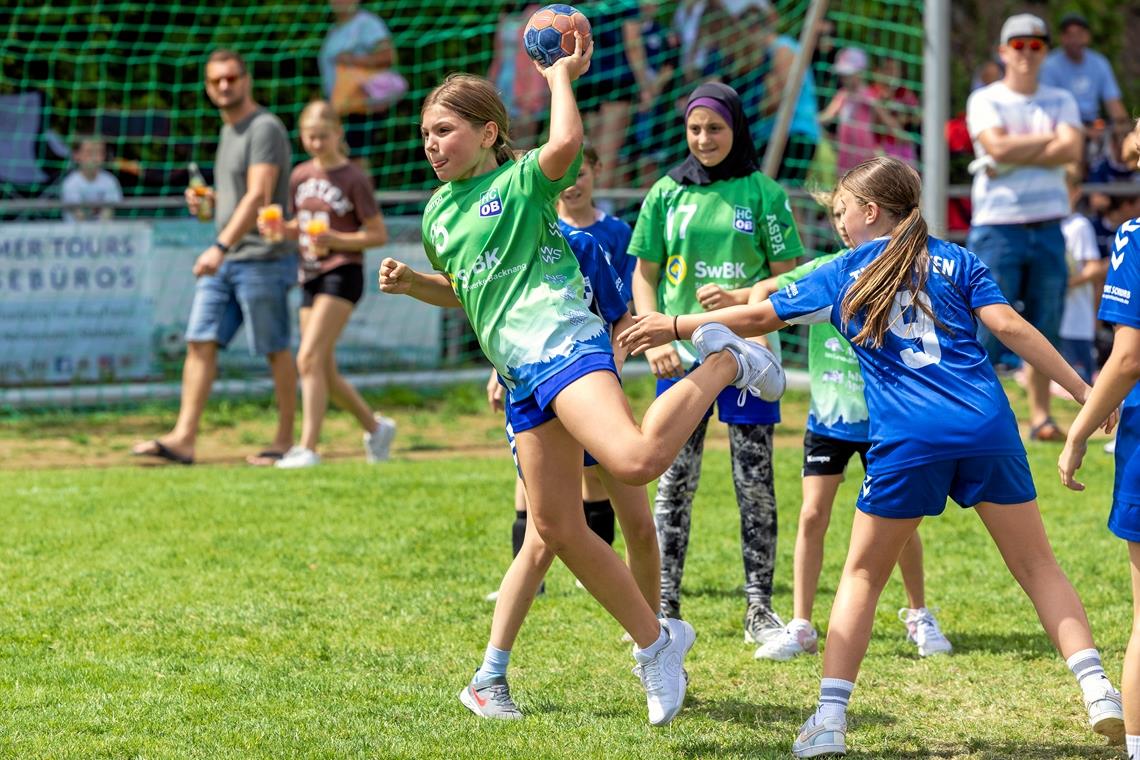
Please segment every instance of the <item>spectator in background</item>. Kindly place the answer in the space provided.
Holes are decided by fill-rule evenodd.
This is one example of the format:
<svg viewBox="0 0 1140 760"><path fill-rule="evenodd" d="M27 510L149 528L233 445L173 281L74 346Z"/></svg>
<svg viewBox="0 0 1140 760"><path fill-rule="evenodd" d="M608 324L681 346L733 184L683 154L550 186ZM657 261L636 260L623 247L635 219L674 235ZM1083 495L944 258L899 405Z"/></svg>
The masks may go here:
<svg viewBox="0 0 1140 760"><path fill-rule="evenodd" d="M585 134L590 137L601 160L601 168L596 182L599 188L615 188L624 183L625 172L619 158L630 123L634 102L645 108L653 104L653 83L650 79L644 40L640 36L640 12L637 0L616 0L600 4L597 9L587 14L591 21L594 50L591 66L578 82L577 97L584 120Z"/></svg>
<svg viewBox="0 0 1140 760"><path fill-rule="evenodd" d="M913 136L920 130L919 101L917 94L907 88L904 83L902 63L894 58L882 57L875 71L877 80L869 86L870 94L883 110L891 116L897 128L892 129L889 124L879 124L878 141L883 153L917 167L917 147Z"/></svg>
<svg viewBox="0 0 1140 760"><path fill-rule="evenodd" d="M676 35L668 31L657 19L659 4L654 0L640 1L639 35L644 42L648 77L652 84L651 103L639 103L634 120L631 139L623 148L623 157L634 171L634 181L637 186L648 187L659 177L659 166L669 160L672 150L678 141L674 126L679 127L673 105L683 86L683 79L679 74L680 46Z"/></svg>
<svg viewBox="0 0 1140 760"><path fill-rule="evenodd" d="M296 370L289 348L290 333L287 291L296 282L297 260L291 243L267 243L254 229L259 208L274 203L287 206L291 152L288 135L281 121L253 100L251 79L242 57L233 51L222 49L212 52L205 65L206 93L220 113L223 123L215 161L215 241L198 258L192 269L197 281L186 332L187 354L183 369L180 407L177 422L168 434L135 445L131 453L183 464L193 464L200 419L217 372L217 352L229 343L246 320L250 353L266 355L274 381L278 413L277 429L270 447L246 461L260 465L272 465L292 446L297 384ZM185 195L190 212L197 215L201 198L188 188Z"/></svg>
<svg viewBox="0 0 1140 760"><path fill-rule="evenodd" d="M1093 227L1086 217L1074 211L1060 223L1064 239L1069 280L1059 332L1061 352L1066 361L1074 368L1086 383L1092 383L1092 376L1096 368L1094 360L1095 315L1097 284L1103 281L1109 261L1101 256ZM1080 164L1070 164L1065 167L1065 179L1072 208L1076 208L1081 195L1082 170Z"/></svg>
<svg viewBox="0 0 1140 760"><path fill-rule="evenodd" d="M523 31L528 20L542 6L529 2L512 3L500 16L496 30L494 53L488 77L502 96L510 118L511 142L516 148L525 149L535 146L542 122L549 107L549 90L542 75L536 69L523 44Z"/></svg>
<svg viewBox="0 0 1140 760"><path fill-rule="evenodd" d="M366 153L377 123L376 114L371 112L360 113L348 111L346 87L358 87L366 78L389 70L395 65L396 57L390 33L386 25L377 15L361 8L358 0L329 0L335 19L323 42L318 55L318 61L324 97L335 105L344 125L345 138L351 154L357 157L357 164L367 171L369 164ZM337 86L339 77L344 77L339 90Z"/></svg>
<svg viewBox="0 0 1140 760"><path fill-rule="evenodd" d="M688 82L694 81L703 77L709 64L712 47L709 38L708 20L715 3L708 0L681 0L674 14L672 25L673 31L677 34L680 46L680 64L684 78Z"/></svg>
<svg viewBox="0 0 1140 760"><path fill-rule="evenodd" d="M78 138L74 144L72 157L76 168L64 178L61 188L61 201L71 204L84 204L84 207L64 211L63 218L68 221L80 221L92 219L111 219L114 213L112 208L105 207L104 204L121 202L123 198L121 187L116 177L103 168L106 157L106 146L102 139L92 136Z"/></svg>
<svg viewBox="0 0 1140 760"><path fill-rule="evenodd" d="M1061 48L1050 52L1041 68L1040 79L1042 84L1067 90L1076 100L1082 121L1087 127L1102 117L1102 103L1112 124L1122 135L1132 126L1121 99L1121 93L1109 61L1101 54L1088 48L1090 41L1089 23L1080 13L1067 13L1060 22L1060 36Z"/></svg>
<svg viewBox="0 0 1140 760"><path fill-rule="evenodd" d="M972 165L973 226L966 245L989 266L1001 290L1011 304L1022 303L1024 317L1055 345L1059 343L1059 326L1068 277L1061 222L1071 212L1063 165L1080 160L1083 149L1082 127L1075 99L1067 91L1038 83L1038 75L1048 49L1049 35L1045 22L1029 13L1010 16L1002 26L999 51L1006 68L1004 78L971 94L967 103L967 121L977 157ZM1050 416L1051 400L1048 377L1030 366L1028 380L1031 438L1063 442L1065 434ZM984 328L980 336L994 364L1001 362L1003 346Z"/></svg>
<svg viewBox="0 0 1140 760"><path fill-rule="evenodd" d="M757 149L757 160L762 162L775 127L776 117L799 47L797 42L788 36L776 34L780 19L768 0L721 0L732 19L733 36L729 63L724 78L740 95L746 114L751 121L750 130ZM800 183L807 177L820 137L820 132L813 75L809 67L804 72L776 179Z"/></svg>
<svg viewBox="0 0 1140 760"><path fill-rule="evenodd" d="M838 88L838 82L834 67L839 50L836 44L835 35L836 28L834 21L823 16L819 20L816 31L817 39L813 54L811 68L816 86L818 111L825 108L830 98L829 93L833 93Z"/></svg>
<svg viewBox="0 0 1140 760"><path fill-rule="evenodd" d="M1004 75L1004 68L1000 61L990 58L979 64L974 73L971 86L971 92L991 84L1001 79Z"/></svg>
<svg viewBox="0 0 1140 760"><path fill-rule="evenodd" d="M865 82L864 77L869 61L866 53L861 48L850 47L842 49L836 59L835 70L842 85L819 118L824 122L837 121L837 171L840 176L860 163L882 153L881 136L886 134L903 135L902 126L896 117L883 106L879 93Z"/></svg>

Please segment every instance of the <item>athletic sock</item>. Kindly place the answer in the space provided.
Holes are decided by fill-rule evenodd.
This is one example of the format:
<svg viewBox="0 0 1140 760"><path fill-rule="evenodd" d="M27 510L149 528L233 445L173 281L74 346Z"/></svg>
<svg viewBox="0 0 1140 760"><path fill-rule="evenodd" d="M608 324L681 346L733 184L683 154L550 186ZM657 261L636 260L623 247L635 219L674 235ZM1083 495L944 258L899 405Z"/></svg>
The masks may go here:
<svg viewBox="0 0 1140 760"><path fill-rule="evenodd" d="M516 511L516 516L512 526L512 556L517 556L521 550L524 540L527 521L527 511Z"/></svg>
<svg viewBox="0 0 1140 760"><path fill-rule="evenodd" d="M615 514L609 499L597 501L583 501L585 517L588 527L608 544L612 546L615 536Z"/></svg>
<svg viewBox="0 0 1140 760"><path fill-rule="evenodd" d="M646 648L642 649L635 647L634 651L635 657L638 661L645 661L653 658L669 641L669 635L666 627L663 623L660 628L659 636L655 642Z"/></svg>
<svg viewBox="0 0 1140 760"><path fill-rule="evenodd" d="M1130 735L1126 735L1126 747L1129 760L1140 760L1140 735Z"/></svg>
<svg viewBox="0 0 1140 760"><path fill-rule="evenodd" d="M505 677L510 657L510 650L500 650L488 643L482 664L476 672L473 680L478 683L484 683L497 676Z"/></svg>
<svg viewBox="0 0 1140 760"><path fill-rule="evenodd" d="M1112 688L1103 668L1099 652L1094 648L1089 648L1075 653L1067 659L1066 663L1077 679L1086 702L1102 698L1106 688Z"/></svg>
<svg viewBox="0 0 1140 760"><path fill-rule="evenodd" d="M816 713L822 717L834 716L839 717L845 717L848 703L854 688L854 683L843 679L823 678L821 681L819 702Z"/></svg>

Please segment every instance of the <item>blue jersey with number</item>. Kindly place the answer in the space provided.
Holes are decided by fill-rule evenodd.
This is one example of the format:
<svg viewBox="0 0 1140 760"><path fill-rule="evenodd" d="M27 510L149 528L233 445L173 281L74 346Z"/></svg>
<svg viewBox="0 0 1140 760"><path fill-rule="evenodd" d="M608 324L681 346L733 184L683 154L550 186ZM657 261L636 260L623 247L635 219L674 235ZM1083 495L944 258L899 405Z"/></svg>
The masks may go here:
<svg viewBox="0 0 1140 760"><path fill-rule="evenodd" d="M568 230L581 230L594 236L603 246L609 256L611 264L624 283L630 283L637 259L627 253L633 230L624 221L596 209L595 222L586 227L578 228L562 222L564 233Z"/></svg>
<svg viewBox="0 0 1140 760"><path fill-rule="evenodd" d="M585 281L585 292L584 299L591 309L609 325L616 323L628 310L628 304L632 299L627 281L622 279L611 264L607 249L594 236L560 221L559 226L577 259Z"/></svg>
<svg viewBox="0 0 1140 760"><path fill-rule="evenodd" d="M1140 218L1123 223L1117 231L1111 251L1109 268L1098 313L1099 319L1140 330ZM1140 384L1137 384L1125 399L1119 429L1115 455L1116 469L1113 499L1140 506Z"/></svg>
<svg viewBox="0 0 1140 760"><path fill-rule="evenodd" d="M865 379L865 394L870 420L869 470L886 472L943 460L986 455L1024 455L1024 449L1009 401L976 336L978 326L973 310L986 305L1008 303L985 266L970 250L931 237L928 245L930 269L925 287L917 297L928 301L938 325L912 305L910 291L900 291L895 297L890 327L878 349L852 344ZM777 316L792 324L830 322L849 340L861 330L863 318L858 314L845 326L841 318L841 302L856 277L887 247L887 237L866 242L770 297Z"/></svg>

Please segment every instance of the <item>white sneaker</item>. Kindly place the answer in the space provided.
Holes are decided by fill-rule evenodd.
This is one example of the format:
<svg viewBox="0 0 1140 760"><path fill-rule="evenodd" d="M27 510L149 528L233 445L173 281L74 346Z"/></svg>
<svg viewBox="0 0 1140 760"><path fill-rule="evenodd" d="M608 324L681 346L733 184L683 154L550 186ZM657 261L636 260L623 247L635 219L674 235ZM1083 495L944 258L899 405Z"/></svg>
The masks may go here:
<svg viewBox="0 0 1140 760"><path fill-rule="evenodd" d="M480 717L501 720L514 720L521 719L523 715L511 697L506 678L501 675L481 685L473 681L459 693L458 698L463 705Z"/></svg>
<svg viewBox="0 0 1140 760"><path fill-rule="evenodd" d="M378 424L377 430L372 433L363 433L362 437L366 458L370 464L389 459L390 453L390 447L395 435L397 427L395 421L376 413L374 417Z"/></svg>
<svg viewBox="0 0 1140 760"><path fill-rule="evenodd" d="M692 647L696 637L693 627L685 621L673 619L662 619L661 624L668 636L668 642L654 655L650 656L634 647L634 656L638 664L632 671L638 675L647 694L649 721L652 725L664 725L670 722L680 710L684 703L688 680L683 666L685 656Z"/></svg>
<svg viewBox="0 0 1140 760"><path fill-rule="evenodd" d="M319 464L321 460L317 453L309 449L299 446L292 446L279 460L275 462L275 467L283 469L296 469L313 467Z"/></svg>
<svg viewBox="0 0 1140 760"><path fill-rule="evenodd" d="M1086 698L1086 705L1088 712L1090 725L1095 733L1108 737L1112 744L1123 744L1125 732L1123 720L1122 702L1121 693L1109 685L1105 689L1103 693L1090 700Z"/></svg>
<svg viewBox="0 0 1140 760"><path fill-rule="evenodd" d="M923 657L942 654L949 654L952 650L952 645L941 631L932 612L926 608L913 609L903 608L898 611L898 617L907 627L907 640L917 645L919 655Z"/></svg>
<svg viewBox="0 0 1140 760"><path fill-rule="evenodd" d="M818 633L811 624L804 621L792 621L782 629L780 633L757 648L754 655L755 659L766 659L776 661L787 661L801 655L818 653Z"/></svg>
<svg viewBox="0 0 1140 760"><path fill-rule="evenodd" d="M845 718L836 716L821 717L818 713L814 713L801 727L800 731L792 746L792 756L799 758L814 757L822 755L846 755L845 736L847 728Z"/></svg>
<svg viewBox="0 0 1140 760"><path fill-rule="evenodd" d="M746 340L719 323L708 323L699 327L692 335L692 341L699 351L701 362L711 353L727 350L738 360L739 371L733 385L766 401L777 401L782 395L786 386L786 379L783 369L771 351L757 343Z"/></svg>

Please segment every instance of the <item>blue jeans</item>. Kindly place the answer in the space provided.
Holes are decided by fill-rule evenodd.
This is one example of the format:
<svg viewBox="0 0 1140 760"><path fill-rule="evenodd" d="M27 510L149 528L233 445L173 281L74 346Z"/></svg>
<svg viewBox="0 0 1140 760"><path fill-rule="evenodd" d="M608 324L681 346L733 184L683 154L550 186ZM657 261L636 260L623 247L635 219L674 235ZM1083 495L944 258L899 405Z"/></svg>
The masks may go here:
<svg viewBox="0 0 1140 760"><path fill-rule="evenodd" d="M289 349L290 329L287 293L297 281L297 260L295 254L274 260L225 261L215 274L198 277L185 337L187 342L213 342L223 348L227 346L243 323L248 322L249 351L253 355L264 355Z"/></svg>
<svg viewBox="0 0 1140 760"><path fill-rule="evenodd" d="M1021 225L979 225L970 229L967 245L990 269L1002 293L1020 313L1056 347L1059 343L1059 330L1067 286L1068 272L1065 256L1065 244L1059 220ZM1006 349L983 325L979 325L979 338L993 363L998 363Z"/></svg>

